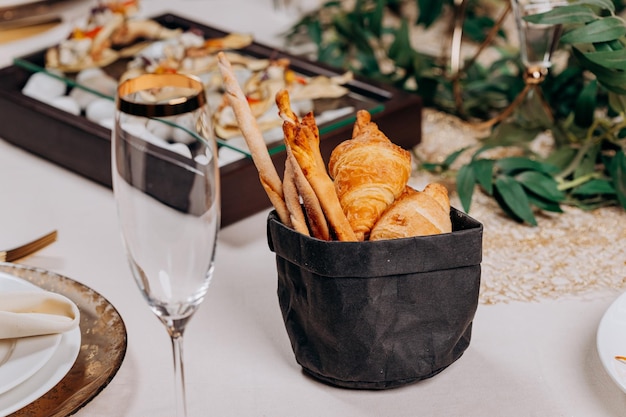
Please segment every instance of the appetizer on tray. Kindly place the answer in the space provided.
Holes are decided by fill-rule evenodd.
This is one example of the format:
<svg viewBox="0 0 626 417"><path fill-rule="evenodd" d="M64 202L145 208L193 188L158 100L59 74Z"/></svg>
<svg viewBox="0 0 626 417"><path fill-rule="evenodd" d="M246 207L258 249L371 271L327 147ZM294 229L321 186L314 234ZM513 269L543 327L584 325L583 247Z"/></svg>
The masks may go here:
<svg viewBox="0 0 626 417"><path fill-rule="evenodd" d="M112 112L98 94L110 97L115 94L112 85L144 73L179 72L196 76L204 82L213 112L215 133L218 138L229 142L230 147L248 152L247 145L237 125L232 109L223 96L221 80L217 67L217 52L226 53L242 86L253 113L269 144L282 139L282 124L274 98L278 91L285 89L289 92L294 111L301 117L312 110L320 123L353 113L355 109L350 100L340 100L351 92L345 85L353 79L351 73L331 77L322 75L309 76L293 71L289 58L254 57L243 50L254 42L250 34L233 33L218 37L208 37L198 28L169 28L154 20L134 18L139 2L132 0L127 2L106 2L93 9L84 26L75 28L65 41L46 49L45 66L48 71L61 77L71 78L77 85L66 97L37 97L53 105L59 104L72 113L85 115L91 121L110 127Z"/></svg>

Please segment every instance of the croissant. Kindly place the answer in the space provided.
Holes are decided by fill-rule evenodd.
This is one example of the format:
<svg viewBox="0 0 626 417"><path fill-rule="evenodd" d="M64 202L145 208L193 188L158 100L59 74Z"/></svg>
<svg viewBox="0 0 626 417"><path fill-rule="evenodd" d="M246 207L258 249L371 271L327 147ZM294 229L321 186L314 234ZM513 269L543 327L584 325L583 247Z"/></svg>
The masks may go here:
<svg viewBox="0 0 626 417"><path fill-rule="evenodd" d="M407 186L403 195L395 201L385 213L379 219L371 231L369 240L379 240L428 235L451 232L450 205L447 189L443 185L436 183L431 183L421 192Z"/></svg>
<svg viewBox="0 0 626 417"><path fill-rule="evenodd" d="M391 142L378 128L367 111L362 110L357 113L357 119L353 131L353 138L343 142L336 147L331 154L329 162L329 172L334 181L335 189L342 208L358 240L366 240L372 227L380 216L404 190L410 175L411 167L411 156L409 152Z"/></svg>

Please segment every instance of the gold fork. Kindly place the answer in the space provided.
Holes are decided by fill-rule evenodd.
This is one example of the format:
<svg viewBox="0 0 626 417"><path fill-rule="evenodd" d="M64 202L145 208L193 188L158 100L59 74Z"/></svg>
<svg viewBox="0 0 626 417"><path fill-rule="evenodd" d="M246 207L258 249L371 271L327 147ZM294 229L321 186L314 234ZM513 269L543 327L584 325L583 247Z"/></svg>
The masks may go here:
<svg viewBox="0 0 626 417"><path fill-rule="evenodd" d="M12 262L38 251L56 241L57 237L57 231L55 230L30 242L12 249L0 251L0 262Z"/></svg>

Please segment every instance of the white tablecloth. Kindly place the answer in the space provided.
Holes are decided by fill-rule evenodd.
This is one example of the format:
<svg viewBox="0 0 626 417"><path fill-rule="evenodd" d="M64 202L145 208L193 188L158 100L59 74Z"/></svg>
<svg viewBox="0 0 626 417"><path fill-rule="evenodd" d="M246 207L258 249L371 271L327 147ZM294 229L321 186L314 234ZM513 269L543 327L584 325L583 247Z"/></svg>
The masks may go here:
<svg viewBox="0 0 626 417"><path fill-rule="evenodd" d="M185 339L190 416L322 417L404 416L479 417L494 416L555 417L626 416L626 397L603 370L596 348L596 332L601 317L620 291L560 299L480 305L475 319L471 344L461 359L434 378L399 389L380 392L343 390L327 386L306 377L295 362L278 308L274 256L266 246L265 211L221 230L216 271L207 299L190 324ZM111 191L0 140L0 248L9 247L55 228L59 230L58 242L21 263L48 269L88 285L106 297L120 311L128 330L128 351L122 366L110 385L76 415L81 416L167 416L173 414L172 364L169 339L161 323L153 316L135 286L121 246ZM225 29L251 32L263 43L277 42L280 31L288 26L289 18L271 13L270 1L190 0L178 1L145 0L142 7L146 15L169 11ZM10 64L10 57L28 52L65 35L56 30L45 39L41 37L0 46L2 65Z"/></svg>

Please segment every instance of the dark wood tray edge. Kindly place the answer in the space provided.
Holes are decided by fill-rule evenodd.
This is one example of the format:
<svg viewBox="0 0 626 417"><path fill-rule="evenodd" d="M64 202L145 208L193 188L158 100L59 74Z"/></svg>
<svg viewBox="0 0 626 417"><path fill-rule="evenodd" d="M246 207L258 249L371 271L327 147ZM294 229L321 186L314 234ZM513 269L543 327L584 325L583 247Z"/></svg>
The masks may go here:
<svg viewBox="0 0 626 417"><path fill-rule="evenodd" d="M21 88L31 74L24 69L14 65L0 70L0 112L6 122L0 124L0 137L39 156L107 187L111 188L110 143L110 130L21 94ZM385 100L383 110L371 116L390 139L402 147L410 149L421 141L421 116L422 102L419 96L356 77L349 87L366 96L374 94ZM226 226L269 207L270 202L258 179L258 173L251 159L245 158L220 167L222 198L222 227ZM319 63L315 63L255 42L245 50L252 55L289 58L294 69L306 74L338 75L344 72ZM334 147L351 136L353 116L348 116L341 127L322 135L320 146L326 161ZM154 18L165 25L172 27L197 28L212 36L219 36L228 33L168 13ZM281 177L284 169L285 153L279 152L272 155L272 159ZM31 55L27 59L42 59L43 52Z"/></svg>

